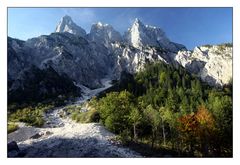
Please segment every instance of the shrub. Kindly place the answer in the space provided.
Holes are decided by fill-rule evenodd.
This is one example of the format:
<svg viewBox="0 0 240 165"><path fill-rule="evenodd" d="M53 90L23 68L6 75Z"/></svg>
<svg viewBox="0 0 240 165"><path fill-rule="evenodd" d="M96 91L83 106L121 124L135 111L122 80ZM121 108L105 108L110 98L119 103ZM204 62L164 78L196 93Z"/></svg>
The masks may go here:
<svg viewBox="0 0 240 165"><path fill-rule="evenodd" d="M72 119L78 122L83 123L99 122L100 118L99 112L95 110L90 110L86 112L76 112L72 114Z"/></svg>
<svg viewBox="0 0 240 165"><path fill-rule="evenodd" d="M23 122L31 126L41 127L44 124L43 113L48 110L52 108L52 106L43 106L41 105L37 107L29 107L21 109L16 110L16 111L11 113L8 117L8 121L17 122Z"/></svg>
<svg viewBox="0 0 240 165"><path fill-rule="evenodd" d="M7 126L7 132L8 134L17 130L18 129L18 125L14 123L8 123Z"/></svg>

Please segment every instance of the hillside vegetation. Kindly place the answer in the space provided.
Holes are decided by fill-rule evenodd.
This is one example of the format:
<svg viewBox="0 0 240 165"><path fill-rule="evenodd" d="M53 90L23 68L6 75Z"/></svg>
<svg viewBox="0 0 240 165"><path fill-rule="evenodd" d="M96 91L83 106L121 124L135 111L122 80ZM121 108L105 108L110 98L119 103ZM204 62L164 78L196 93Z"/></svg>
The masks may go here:
<svg viewBox="0 0 240 165"><path fill-rule="evenodd" d="M185 155L188 156L232 156L232 85L226 86L220 89L211 87L203 83L197 78L188 74L181 66L177 69L169 65L162 63L147 65L145 70L133 76L125 73L122 74L120 82L112 88L112 92L102 94L100 98L95 98L90 101L90 105L96 109L100 115L100 121L111 131L119 135L122 141L127 144L142 145L149 146L153 150L159 151L164 150L172 151L177 156Z"/></svg>

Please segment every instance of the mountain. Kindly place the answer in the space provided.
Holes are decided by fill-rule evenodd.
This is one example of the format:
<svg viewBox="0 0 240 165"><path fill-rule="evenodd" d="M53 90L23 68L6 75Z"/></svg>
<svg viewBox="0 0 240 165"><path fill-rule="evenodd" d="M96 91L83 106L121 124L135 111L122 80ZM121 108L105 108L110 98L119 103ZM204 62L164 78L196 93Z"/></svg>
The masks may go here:
<svg viewBox="0 0 240 165"><path fill-rule="evenodd" d="M62 17L61 21L59 23L56 28L55 32L67 32L73 34L78 35L82 37L84 37L86 35L86 31L74 23L71 17L67 15L63 17Z"/></svg>
<svg viewBox="0 0 240 165"><path fill-rule="evenodd" d="M122 41L122 37L120 33L115 30L112 26L107 24L103 24L100 22L97 23L92 25L90 33L88 34L88 38L90 41L94 41L94 42L103 44L107 47L110 47L110 44L114 42L120 42Z"/></svg>
<svg viewBox="0 0 240 165"><path fill-rule="evenodd" d="M60 75L52 68L51 67L43 69L40 69L33 65L28 69L21 72L21 77L20 75L18 79L13 82L9 79L8 81L8 85L12 87L8 90L8 101L11 102L21 102L23 103L27 101L31 102L32 101L42 101L49 98L54 99L61 96L61 97L65 96L70 97L77 97L81 94L81 90L75 86L70 78L66 75Z"/></svg>
<svg viewBox="0 0 240 165"><path fill-rule="evenodd" d="M197 75L204 81L211 85L223 86L223 85L227 84L232 81L232 45L230 44L222 44L220 45L209 45L197 47L192 51L179 51L177 55L175 56L175 60L181 65L187 69L190 73L193 73Z"/></svg>
<svg viewBox="0 0 240 165"><path fill-rule="evenodd" d="M115 59L115 63L113 72L115 77L118 79L123 71L129 72L129 73L133 74L140 71L144 69L146 64L158 61L162 61L166 63L171 63L172 58L170 57L174 55L174 54L163 49L154 47L147 46L140 49L134 47L130 45L118 44L114 44L112 50L113 48L113 54L115 54L117 58Z"/></svg>
<svg viewBox="0 0 240 165"><path fill-rule="evenodd" d="M13 92L23 87L27 80L22 81L25 73L40 73L35 72L36 68L43 71L51 68L59 76L69 77L73 84L77 84L86 86L90 88L98 88L103 86L100 80L107 77L111 79L119 79L122 72L125 72L133 74L145 69L146 64L162 61L167 64L178 67L180 65L187 69L189 72L198 76L204 81L214 86L222 86L230 82L232 75L232 45L206 46L197 47L192 51L187 50L185 46L170 41L162 29L144 24L137 18L133 24L123 36L110 25L106 24L98 23L92 25L90 33L86 34L85 30L75 24L69 16L64 16L58 25L55 32L48 35L44 35L24 41L8 37L8 68L9 92ZM49 78L48 76L43 76L44 79Z"/></svg>
<svg viewBox="0 0 240 165"><path fill-rule="evenodd" d="M95 42L90 42L83 38L79 36L68 33L53 33L47 36L45 35L35 38L30 39L24 42L22 49L27 54L23 60L42 69L50 66L60 74L66 74L74 81L92 88L101 87L100 79L106 75L111 67L112 63L112 57L108 56L106 47L100 44L96 44ZM17 72L12 72L12 69L9 69L8 73L11 77L16 78L21 70L15 71ZM9 61L9 66L13 66L14 60ZM11 40L15 40L9 38L9 42L11 43ZM8 56L12 56L11 52Z"/></svg>
<svg viewBox="0 0 240 165"><path fill-rule="evenodd" d="M127 42L131 45L136 48L139 48L144 47L149 45L150 46L160 47L172 52L177 52L180 50L186 50L185 46L180 44L174 43L169 40L163 31L163 30L157 27L146 25L143 24L140 20L136 18L135 21L132 26L128 30L125 34L125 38Z"/></svg>

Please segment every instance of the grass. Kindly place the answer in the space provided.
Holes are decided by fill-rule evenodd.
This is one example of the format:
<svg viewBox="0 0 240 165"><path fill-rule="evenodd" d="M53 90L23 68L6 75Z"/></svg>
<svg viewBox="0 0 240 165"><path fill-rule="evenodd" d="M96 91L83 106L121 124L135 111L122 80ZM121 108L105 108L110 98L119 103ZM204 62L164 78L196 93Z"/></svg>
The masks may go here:
<svg viewBox="0 0 240 165"><path fill-rule="evenodd" d="M7 126L7 132L8 134L15 131L19 128L17 124L13 123L8 123Z"/></svg>

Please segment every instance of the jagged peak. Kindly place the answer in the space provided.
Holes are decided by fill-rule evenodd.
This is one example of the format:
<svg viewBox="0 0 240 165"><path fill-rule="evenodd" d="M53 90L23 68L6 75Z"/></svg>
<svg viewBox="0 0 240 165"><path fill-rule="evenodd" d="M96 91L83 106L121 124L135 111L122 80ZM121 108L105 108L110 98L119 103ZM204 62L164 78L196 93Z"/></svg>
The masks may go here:
<svg viewBox="0 0 240 165"><path fill-rule="evenodd" d="M133 24L134 27L134 25L146 27L147 28L156 29L160 29L160 28L155 26L149 25L145 25L139 18L135 18L135 20Z"/></svg>
<svg viewBox="0 0 240 165"><path fill-rule="evenodd" d="M139 18L135 18L134 24L135 23L142 23L142 22Z"/></svg>
<svg viewBox="0 0 240 165"><path fill-rule="evenodd" d="M62 17L62 20L71 20L72 22L72 18L68 15L66 15Z"/></svg>
<svg viewBox="0 0 240 165"><path fill-rule="evenodd" d="M66 32L82 36L85 36L86 35L86 31L76 24L69 15L66 15L62 17L61 20L57 26L55 32Z"/></svg>
<svg viewBox="0 0 240 165"><path fill-rule="evenodd" d="M102 26L104 25L100 22L98 22L97 24L98 26Z"/></svg>
<svg viewBox="0 0 240 165"><path fill-rule="evenodd" d="M110 43L118 41L116 42L118 42L122 41L122 37L120 33L114 29L111 25L102 23L103 22L99 22L92 24L92 26L89 34L88 35L88 39L92 41L99 42L97 43L102 43L107 47L111 46L110 45Z"/></svg>
<svg viewBox="0 0 240 165"><path fill-rule="evenodd" d="M66 15L62 17L58 25L58 26L64 24L64 25L69 24L67 25L75 24L72 19L69 15Z"/></svg>
<svg viewBox="0 0 240 165"><path fill-rule="evenodd" d="M134 27L134 25L141 26L146 26L144 24L139 18L135 18L135 20L133 24Z"/></svg>
<svg viewBox="0 0 240 165"><path fill-rule="evenodd" d="M99 21L99 22L92 24L92 27L103 28L108 27L112 28L112 26L108 24L105 24Z"/></svg>

